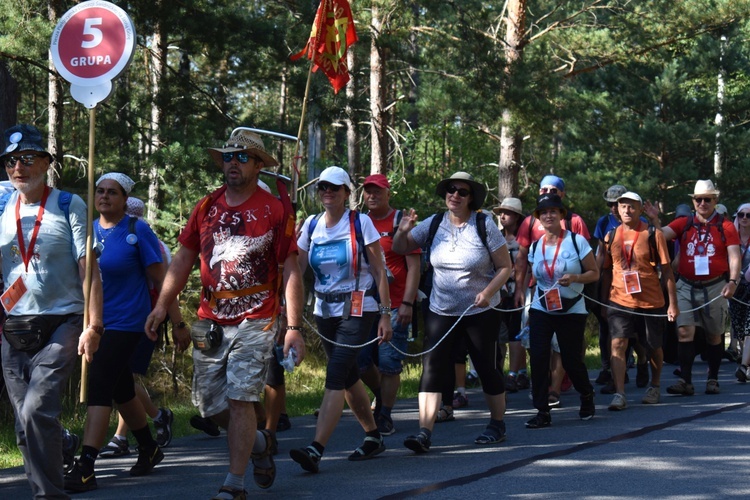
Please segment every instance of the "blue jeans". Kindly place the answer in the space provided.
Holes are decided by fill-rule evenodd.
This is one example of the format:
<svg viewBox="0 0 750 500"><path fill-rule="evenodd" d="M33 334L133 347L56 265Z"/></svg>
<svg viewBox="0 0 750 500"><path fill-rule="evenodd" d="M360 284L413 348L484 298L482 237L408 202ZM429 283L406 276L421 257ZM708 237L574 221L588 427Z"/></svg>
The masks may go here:
<svg viewBox="0 0 750 500"><path fill-rule="evenodd" d="M380 372L387 375L399 375L403 370L403 364L402 362L406 355L400 352L407 352L408 345L408 340L409 324L403 326L398 323L398 308L392 309L391 323L393 334L391 341L382 344L372 343L361 349L358 356L357 361L360 372L363 372L373 364L377 366ZM371 330L369 340L376 338L378 330L378 323L375 322Z"/></svg>

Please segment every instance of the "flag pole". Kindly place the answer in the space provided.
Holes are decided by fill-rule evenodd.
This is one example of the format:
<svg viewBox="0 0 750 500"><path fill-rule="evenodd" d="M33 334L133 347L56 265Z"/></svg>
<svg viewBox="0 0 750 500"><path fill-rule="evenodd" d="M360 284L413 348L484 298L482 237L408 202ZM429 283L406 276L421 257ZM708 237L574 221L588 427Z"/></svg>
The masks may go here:
<svg viewBox="0 0 750 500"><path fill-rule="evenodd" d="M303 131L308 99L311 80L314 64L314 59L311 58L303 100L300 120L294 152L292 159L293 163L293 177L298 174L299 169L297 164L299 156L299 150ZM296 202L297 194L296 185L293 185L293 202Z"/></svg>
<svg viewBox="0 0 750 500"><path fill-rule="evenodd" d="M96 114L95 107L92 107L89 114L90 119L89 136L89 153L87 171L88 177L86 243L86 261L84 283L84 304L83 327L86 328L89 323L89 309L91 290L92 275L94 262L93 241L94 179L94 155ZM85 355L82 357L81 372L81 381L79 399L80 403L85 403L88 389L88 365Z"/></svg>

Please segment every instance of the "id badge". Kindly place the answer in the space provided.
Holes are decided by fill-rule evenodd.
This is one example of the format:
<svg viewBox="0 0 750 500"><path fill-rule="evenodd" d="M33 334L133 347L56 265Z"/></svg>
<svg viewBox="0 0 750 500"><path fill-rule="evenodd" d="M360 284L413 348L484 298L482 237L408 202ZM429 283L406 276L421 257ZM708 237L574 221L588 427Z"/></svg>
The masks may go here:
<svg viewBox="0 0 750 500"><path fill-rule="evenodd" d="M638 273L634 271L630 271L628 272L623 272L623 277L625 288L627 294L633 294L642 292Z"/></svg>
<svg viewBox="0 0 750 500"><path fill-rule="evenodd" d="M358 317L362 317L363 313L364 291L359 290L351 292L351 316Z"/></svg>
<svg viewBox="0 0 750 500"><path fill-rule="evenodd" d="M11 311L28 290L22 276L19 276L0 297L3 307L7 313L10 313Z"/></svg>
<svg viewBox="0 0 750 500"><path fill-rule="evenodd" d="M560 310L563 308L559 289L553 288L548 291L545 296L546 303L546 307L548 311L555 311Z"/></svg>
<svg viewBox="0 0 750 500"><path fill-rule="evenodd" d="M694 270L696 276L704 276L709 275L709 257L706 255L696 255L694 262Z"/></svg>

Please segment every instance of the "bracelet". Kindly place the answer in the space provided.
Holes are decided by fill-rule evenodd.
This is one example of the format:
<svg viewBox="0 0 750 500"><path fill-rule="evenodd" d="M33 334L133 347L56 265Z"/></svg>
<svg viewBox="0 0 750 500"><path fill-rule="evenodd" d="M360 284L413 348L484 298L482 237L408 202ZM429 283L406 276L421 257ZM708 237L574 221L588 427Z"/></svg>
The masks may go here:
<svg viewBox="0 0 750 500"><path fill-rule="evenodd" d="M391 316L392 314L391 308L386 306L380 305L379 308L379 313L382 315L386 315Z"/></svg>
<svg viewBox="0 0 750 500"><path fill-rule="evenodd" d="M738 280L736 279L730 279L727 281L734 283L736 285L738 285Z"/></svg>
<svg viewBox="0 0 750 500"><path fill-rule="evenodd" d="M286 329L286 331L294 330L302 332L302 327L300 326L287 326Z"/></svg>
<svg viewBox="0 0 750 500"><path fill-rule="evenodd" d="M414 307L413 303L411 302L406 301L402 301L402 304L405 305L409 306L410 307Z"/></svg>
<svg viewBox="0 0 750 500"><path fill-rule="evenodd" d="M186 323L183 321L182 321L178 323L177 324L173 323L173 328L177 329L181 329L186 327Z"/></svg>
<svg viewBox="0 0 750 500"><path fill-rule="evenodd" d="M94 331L99 335L102 336L104 332L104 326L94 325L89 324L86 329L90 329Z"/></svg>

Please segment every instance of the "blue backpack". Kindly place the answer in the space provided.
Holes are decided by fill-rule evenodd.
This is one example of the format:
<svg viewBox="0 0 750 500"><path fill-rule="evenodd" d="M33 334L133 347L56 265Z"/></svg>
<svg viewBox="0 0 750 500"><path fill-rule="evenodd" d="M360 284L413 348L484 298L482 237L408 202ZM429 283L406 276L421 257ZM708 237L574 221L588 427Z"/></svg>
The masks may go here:
<svg viewBox="0 0 750 500"><path fill-rule="evenodd" d="M65 215L66 219L69 223L70 206L72 199L73 195L70 193L65 191L61 191L58 200L58 206ZM14 191L11 191L0 196L0 217L4 212L7 204L10 198Z"/></svg>

